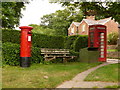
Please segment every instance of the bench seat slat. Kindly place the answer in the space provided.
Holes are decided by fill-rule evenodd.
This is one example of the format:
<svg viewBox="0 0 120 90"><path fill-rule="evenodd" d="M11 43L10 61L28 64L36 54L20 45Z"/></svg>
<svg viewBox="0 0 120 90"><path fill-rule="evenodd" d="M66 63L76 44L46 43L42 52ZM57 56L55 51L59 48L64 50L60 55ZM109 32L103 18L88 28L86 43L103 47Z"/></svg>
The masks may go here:
<svg viewBox="0 0 120 90"><path fill-rule="evenodd" d="M43 54L46 61L47 60L52 60L58 58L63 58L64 60L72 58L70 59L72 59L76 57L77 56L68 56L69 53L70 55L69 49L53 49L41 48L41 54Z"/></svg>
<svg viewBox="0 0 120 90"><path fill-rule="evenodd" d="M75 56L45 56L49 58L50 57L66 57L64 58L73 57L77 57Z"/></svg>
<svg viewBox="0 0 120 90"><path fill-rule="evenodd" d="M69 53L40 53L43 54L71 54Z"/></svg>

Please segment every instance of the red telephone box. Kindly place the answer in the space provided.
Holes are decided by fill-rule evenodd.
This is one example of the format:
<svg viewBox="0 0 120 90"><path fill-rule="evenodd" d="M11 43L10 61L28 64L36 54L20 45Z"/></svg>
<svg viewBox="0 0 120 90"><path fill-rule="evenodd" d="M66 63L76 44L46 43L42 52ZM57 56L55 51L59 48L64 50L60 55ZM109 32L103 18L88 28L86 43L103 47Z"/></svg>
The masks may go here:
<svg viewBox="0 0 120 90"><path fill-rule="evenodd" d="M30 61L31 53L31 41L32 43L31 39L31 35L32 37L31 31L33 28L34 27L26 26L25 26L18 27L21 29L21 33L20 44L20 66L23 67L29 67L30 65L30 63L31 59Z"/></svg>
<svg viewBox="0 0 120 90"><path fill-rule="evenodd" d="M100 53L99 54L99 61L104 61L102 62L106 61L106 39L107 41L106 36L106 26L102 25L90 25L89 28L89 32L88 45L89 48L94 48L98 49Z"/></svg>

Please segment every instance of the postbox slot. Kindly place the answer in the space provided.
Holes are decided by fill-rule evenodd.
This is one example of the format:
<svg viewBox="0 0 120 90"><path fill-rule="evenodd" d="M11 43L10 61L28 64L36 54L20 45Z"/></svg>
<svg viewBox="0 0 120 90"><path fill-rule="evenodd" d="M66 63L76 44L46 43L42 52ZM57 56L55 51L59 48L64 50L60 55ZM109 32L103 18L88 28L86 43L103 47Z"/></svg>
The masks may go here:
<svg viewBox="0 0 120 90"><path fill-rule="evenodd" d="M30 32L29 30L28 34L32 34L31 30Z"/></svg>

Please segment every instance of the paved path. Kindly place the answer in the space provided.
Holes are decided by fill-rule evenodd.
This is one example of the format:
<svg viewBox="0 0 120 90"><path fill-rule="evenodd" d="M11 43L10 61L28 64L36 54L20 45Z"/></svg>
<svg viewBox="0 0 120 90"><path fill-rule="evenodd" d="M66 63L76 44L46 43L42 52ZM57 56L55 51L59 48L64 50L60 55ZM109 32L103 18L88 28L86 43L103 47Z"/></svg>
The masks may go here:
<svg viewBox="0 0 120 90"><path fill-rule="evenodd" d="M114 63L120 63L120 60L118 59L107 59L107 62Z"/></svg>
<svg viewBox="0 0 120 90"><path fill-rule="evenodd" d="M85 77L90 73L95 70L103 66L108 65L114 63L112 62L106 62L108 63L104 63L96 67L94 67L83 72L75 76L72 80L64 82L56 88L91 88L95 87L104 88L105 86L118 85L118 83L107 82L93 81L92 82L84 81Z"/></svg>

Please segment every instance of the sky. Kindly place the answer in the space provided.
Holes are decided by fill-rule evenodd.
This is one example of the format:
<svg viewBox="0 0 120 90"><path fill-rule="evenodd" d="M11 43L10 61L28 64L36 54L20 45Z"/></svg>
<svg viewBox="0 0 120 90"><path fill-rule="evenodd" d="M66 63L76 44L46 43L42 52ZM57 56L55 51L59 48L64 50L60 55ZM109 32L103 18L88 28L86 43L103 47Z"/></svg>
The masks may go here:
<svg viewBox="0 0 120 90"><path fill-rule="evenodd" d="M48 14L53 13L57 10L61 10L65 8L61 7L61 5L56 3L49 3L49 0L32 0L34 1L30 1L30 3L25 5L26 7L26 9L21 11L23 15L23 16L20 20L20 25L18 26L28 26L30 24L35 24L39 25L40 23L40 18L44 15ZM20 29L18 27L15 29Z"/></svg>

